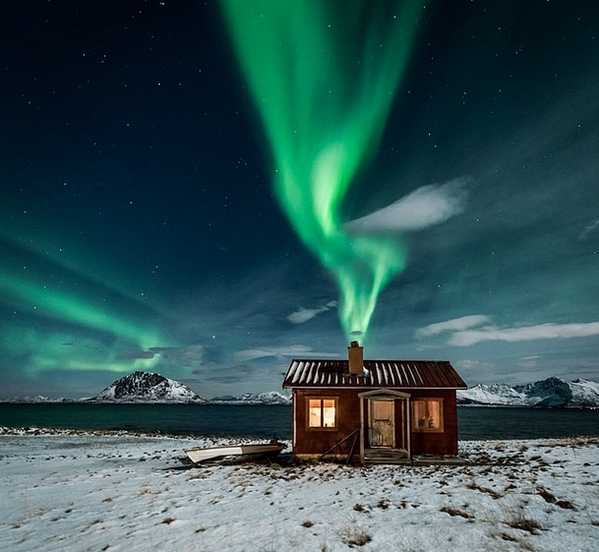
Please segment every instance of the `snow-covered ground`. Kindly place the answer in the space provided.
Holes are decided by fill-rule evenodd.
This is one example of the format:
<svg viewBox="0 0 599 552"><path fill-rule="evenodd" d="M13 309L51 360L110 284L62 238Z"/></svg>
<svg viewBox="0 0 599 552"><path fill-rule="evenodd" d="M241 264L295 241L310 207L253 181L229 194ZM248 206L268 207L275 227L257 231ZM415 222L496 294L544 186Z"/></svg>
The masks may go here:
<svg viewBox="0 0 599 552"><path fill-rule="evenodd" d="M275 464L212 465L179 470L185 449L240 441L180 438L116 433L22 432L0 428L0 550L12 551L156 550L213 551L339 551L351 548L367 551L495 550L500 551L597 551L599 540L599 438L548 439L528 441L461 441L460 454L468 463L460 466L394 466L354 467L329 463L293 465L282 460Z"/></svg>

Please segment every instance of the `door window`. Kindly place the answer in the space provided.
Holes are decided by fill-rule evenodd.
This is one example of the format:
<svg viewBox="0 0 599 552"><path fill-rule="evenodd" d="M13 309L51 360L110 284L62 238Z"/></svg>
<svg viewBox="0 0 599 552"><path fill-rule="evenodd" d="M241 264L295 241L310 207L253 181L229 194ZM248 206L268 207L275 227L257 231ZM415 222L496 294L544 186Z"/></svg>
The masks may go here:
<svg viewBox="0 0 599 552"><path fill-rule="evenodd" d="M371 403L370 445L373 447L394 447L394 401L390 400L372 400Z"/></svg>

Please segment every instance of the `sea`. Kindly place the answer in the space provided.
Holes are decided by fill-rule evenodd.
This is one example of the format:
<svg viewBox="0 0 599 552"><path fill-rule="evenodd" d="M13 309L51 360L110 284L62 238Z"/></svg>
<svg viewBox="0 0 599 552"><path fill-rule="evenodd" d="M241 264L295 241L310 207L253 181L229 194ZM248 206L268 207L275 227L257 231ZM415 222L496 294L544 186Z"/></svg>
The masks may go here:
<svg viewBox="0 0 599 552"><path fill-rule="evenodd" d="M0 403L0 427L21 428L45 428L60 429L126 431L190 436L247 437L261 439L276 437L285 440L291 439L291 407L286 405L140 404L39 403L34 404ZM528 439L579 436L599 436L599 410L547 408L493 407L458 407L459 440L510 439Z"/></svg>

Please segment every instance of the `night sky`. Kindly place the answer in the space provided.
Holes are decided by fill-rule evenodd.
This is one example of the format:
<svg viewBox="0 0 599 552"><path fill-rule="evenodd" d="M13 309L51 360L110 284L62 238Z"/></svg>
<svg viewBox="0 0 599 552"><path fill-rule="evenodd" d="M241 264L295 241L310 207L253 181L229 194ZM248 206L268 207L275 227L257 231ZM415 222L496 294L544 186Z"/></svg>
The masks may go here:
<svg viewBox="0 0 599 552"><path fill-rule="evenodd" d="M593 0L344 2L274 1L236 2L150 1L33 1L4 3L0 9L0 143L0 398L27 395L76 398L93 395L118 378L135 370L153 371L185 383L204 397L279 389L290 358L344 358L349 339L362 341L367 359L449 359L468 383L521 383L550 377L599 379L599 3ZM357 328L344 277L359 274L357 299L371 292L370 255L388 260L371 319ZM259 19L264 26L248 41L235 34L235 16L247 30ZM293 180L298 187L283 202L284 184ZM330 206L324 199L336 181L341 182ZM305 227L313 219L329 227ZM369 116L356 116L358 104Z"/></svg>

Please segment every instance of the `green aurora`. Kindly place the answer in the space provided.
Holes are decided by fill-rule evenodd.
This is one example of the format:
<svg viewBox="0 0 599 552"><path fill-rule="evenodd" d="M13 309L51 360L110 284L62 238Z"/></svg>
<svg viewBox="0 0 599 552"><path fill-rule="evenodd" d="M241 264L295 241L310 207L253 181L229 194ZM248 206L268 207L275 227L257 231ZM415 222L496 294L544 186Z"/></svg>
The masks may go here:
<svg viewBox="0 0 599 552"><path fill-rule="evenodd" d="M302 2L278 0L223 0L224 13L244 75L248 82L267 135L275 168L274 187L279 203L302 241L335 276L341 292L340 317L346 336L366 334L379 294L392 277L404 268L406 261L406 238L350 235L344 229L344 200L355 176L376 152L393 99L408 61L424 5L420 0L408 0L390 5L386 2Z"/></svg>
<svg viewBox="0 0 599 552"><path fill-rule="evenodd" d="M551 377L599 381L599 322L595 297L599 296L599 81L597 77L599 2L461 0L420 4L414 0L310 0L186 2L108 2L4 2L0 11L3 116L0 153L0 400L29 396L82 398L94 395L116 378L136 370L151 370L186 384L205 398L280 390L281 376L292 358L342 358L353 330L366 331L365 353L369 359L449 359L469 384L523 384Z"/></svg>
<svg viewBox="0 0 599 552"><path fill-rule="evenodd" d="M39 319L51 320L56 327L52 331L26 330L17 325L4 329L0 341L5 348L21 355L35 343L39 349L27 369L30 374L58 368L64 369L91 370L99 369L117 372L129 372L133 361L140 368L148 369L158 361L157 355L152 352L141 358L119 358L123 351L115 351L112 358L96 357L94 345L88 341L82 348L71 345L67 330L63 333L60 329L65 326L86 328L104 335L107 341L117 343L131 351L148 351L158 344L169 346L173 344L172 340L165 337L156 327L156 321L166 317L155 308L129 295L124 284L119 285L111 278L108 270L101 276L90 271L79 270L60 260L57 255L25 247L19 239L13 239L6 235L0 238L4 255L0 263L0 303ZM26 267L11 261L11 257L25 260ZM122 305L125 300L126 310Z"/></svg>

